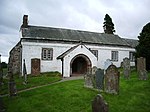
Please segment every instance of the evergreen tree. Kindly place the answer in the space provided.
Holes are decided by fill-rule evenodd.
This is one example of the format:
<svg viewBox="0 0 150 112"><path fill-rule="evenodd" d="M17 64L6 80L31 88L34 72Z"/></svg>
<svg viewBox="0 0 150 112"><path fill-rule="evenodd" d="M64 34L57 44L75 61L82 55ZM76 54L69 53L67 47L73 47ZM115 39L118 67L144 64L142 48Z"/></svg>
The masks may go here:
<svg viewBox="0 0 150 112"><path fill-rule="evenodd" d="M102 24L104 24L103 29L104 27L104 32L109 34L113 34L115 32L114 27L114 25L111 18L108 14L106 14L104 19L104 23Z"/></svg>
<svg viewBox="0 0 150 112"><path fill-rule="evenodd" d="M136 48L136 55L137 59L139 57L145 57L146 59L146 69L149 70L150 70L150 22L144 26L141 33L140 32L140 36L138 36L139 40L139 43L137 47Z"/></svg>

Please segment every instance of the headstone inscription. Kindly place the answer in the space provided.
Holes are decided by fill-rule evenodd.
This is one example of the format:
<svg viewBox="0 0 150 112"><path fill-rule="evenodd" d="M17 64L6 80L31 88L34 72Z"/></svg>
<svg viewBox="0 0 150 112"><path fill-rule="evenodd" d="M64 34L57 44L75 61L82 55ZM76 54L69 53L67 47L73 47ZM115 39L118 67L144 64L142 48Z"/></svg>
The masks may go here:
<svg viewBox="0 0 150 112"><path fill-rule="evenodd" d="M120 72L119 74L117 67L115 65L111 65L107 68L105 76L105 89L106 93L114 94L118 94L119 92L119 78Z"/></svg>

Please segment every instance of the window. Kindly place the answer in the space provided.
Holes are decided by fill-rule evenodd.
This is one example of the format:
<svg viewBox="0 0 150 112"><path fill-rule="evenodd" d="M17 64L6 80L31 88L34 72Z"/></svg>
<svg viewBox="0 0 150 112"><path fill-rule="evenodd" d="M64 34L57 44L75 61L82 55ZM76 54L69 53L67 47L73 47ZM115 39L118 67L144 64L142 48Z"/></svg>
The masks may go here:
<svg viewBox="0 0 150 112"><path fill-rule="evenodd" d="M114 61L118 61L118 51L112 51L111 54L111 60Z"/></svg>
<svg viewBox="0 0 150 112"><path fill-rule="evenodd" d="M129 52L129 58L131 62L134 62L135 60L134 52Z"/></svg>
<svg viewBox="0 0 150 112"><path fill-rule="evenodd" d="M53 49L51 48L42 48L42 60L53 60Z"/></svg>
<svg viewBox="0 0 150 112"><path fill-rule="evenodd" d="M91 51L98 59L98 50L91 50Z"/></svg>

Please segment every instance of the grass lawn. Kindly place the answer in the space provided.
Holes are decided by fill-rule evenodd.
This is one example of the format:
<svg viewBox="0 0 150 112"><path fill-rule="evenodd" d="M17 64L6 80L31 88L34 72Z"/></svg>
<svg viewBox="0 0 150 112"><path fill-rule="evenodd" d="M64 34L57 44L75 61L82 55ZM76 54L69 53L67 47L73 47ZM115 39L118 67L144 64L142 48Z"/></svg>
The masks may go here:
<svg viewBox="0 0 150 112"><path fill-rule="evenodd" d="M18 78L18 77L13 78L15 79L15 80L17 91L22 90L33 87L42 85L47 84L48 84L61 80L60 74L61 76L61 74L57 72L46 72L48 73L43 73L37 76L33 76L29 75L27 79L28 83L26 84L27 85L23 84L24 80L23 77ZM4 78L3 83L4 81L4 84L1 89L0 94L0 95L7 94L8 92L8 80L9 80L8 78Z"/></svg>
<svg viewBox="0 0 150 112"><path fill-rule="evenodd" d="M18 94L18 96L12 98L6 97L3 99L8 112L91 112L91 102L93 99L99 92L84 87L84 80L75 80L73 81L69 81L63 82L56 84L43 87ZM144 81L138 80L137 75L135 71L133 71L130 80L124 80L121 75L120 82L120 91L119 95L112 95L104 93L105 92L101 93L106 101L109 105L109 112L150 112L150 80Z"/></svg>

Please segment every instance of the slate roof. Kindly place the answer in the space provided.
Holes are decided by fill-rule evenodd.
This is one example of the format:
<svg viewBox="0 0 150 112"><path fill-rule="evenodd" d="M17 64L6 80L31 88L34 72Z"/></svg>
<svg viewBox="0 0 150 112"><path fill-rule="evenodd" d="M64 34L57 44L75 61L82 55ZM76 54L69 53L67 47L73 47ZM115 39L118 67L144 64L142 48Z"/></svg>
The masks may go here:
<svg viewBox="0 0 150 112"><path fill-rule="evenodd" d="M130 39L121 38L123 39L132 47L134 48L139 44L138 40Z"/></svg>
<svg viewBox="0 0 150 112"><path fill-rule="evenodd" d="M22 28L22 35L24 38L41 39L55 40L64 41L78 41L76 42L82 41L84 43L98 44L102 45L106 45L121 46L131 47L129 43L125 41L117 35L109 34L94 32L84 31L68 29L58 28L49 27L35 26L28 26L28 28Z"/></svg>

